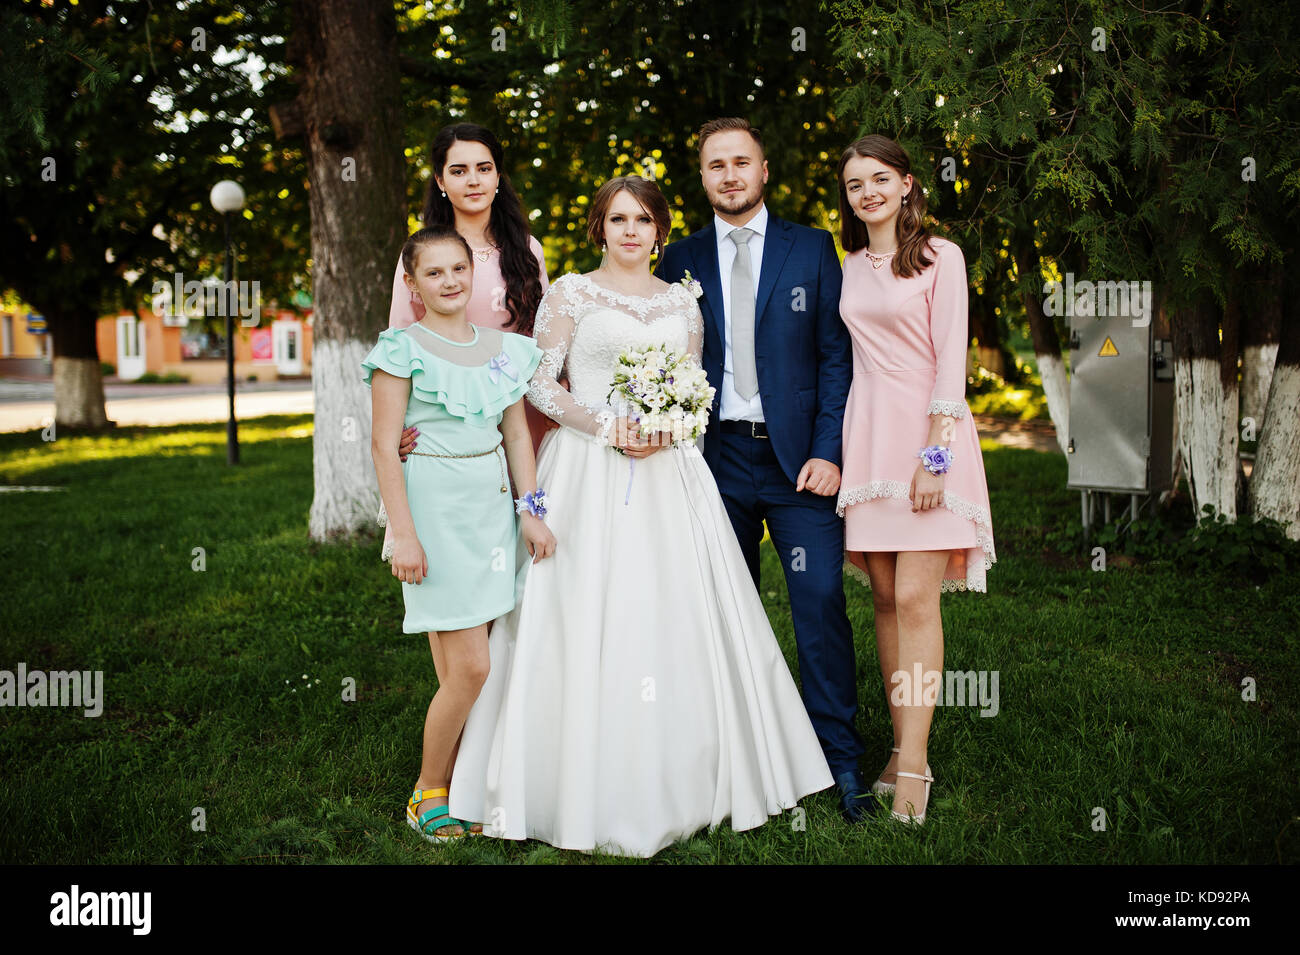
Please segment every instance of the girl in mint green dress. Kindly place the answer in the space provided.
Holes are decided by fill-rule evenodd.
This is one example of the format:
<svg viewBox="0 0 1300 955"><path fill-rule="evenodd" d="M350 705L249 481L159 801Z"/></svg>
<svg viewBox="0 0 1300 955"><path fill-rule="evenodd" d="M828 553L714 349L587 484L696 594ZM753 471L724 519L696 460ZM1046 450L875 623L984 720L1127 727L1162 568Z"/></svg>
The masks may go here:
<svg viewBox="0 0 1300 955"><path fill-rule="evenodd" d="M394 537L384 554L403 587L405 633L427 632L439 686L426 714L421 772L405 811L410 825L432 842L458 838L470 828L447 814L447 791L464 722L488 673L488 625L514 608L519 535L536 562L554 553L555 539L545 525L544 490L536 487L536 463L522 399L543 354L529 337L470 324L465 311L472 289L472 254L462 237L451 227L433 227L413 234L402 251L406 282L425 304L425 317L405 329L386 329L362 363L363 378L373 393L372 451L379 487ZM401 462L397 449L403 428L419 428L419 448ZM519 498L509 493L512 478Z"/></svg>

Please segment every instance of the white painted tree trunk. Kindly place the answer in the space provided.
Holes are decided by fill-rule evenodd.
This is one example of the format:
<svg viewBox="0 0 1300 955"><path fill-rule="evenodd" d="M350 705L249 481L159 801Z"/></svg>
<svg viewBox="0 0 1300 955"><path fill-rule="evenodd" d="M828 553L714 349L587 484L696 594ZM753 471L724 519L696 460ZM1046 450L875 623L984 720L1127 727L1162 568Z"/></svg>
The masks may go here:
<svg viewBox="0 0 1300 955"><path fill-rule="evenodd" d="M55 355L52 360L52 369L55 397L55 416L56 432L58 427L93 428L105 428L107 424L100 361L96 358L75 358Z"/></svg>
<svg viewBox="0 0 1300 955"><path fill-rule="evenodd" d="M312 354L314 407L313 467L316 491L308 519L311 539L320 540L367 525L373 526L379 499L370 445L372 404L370 391L361 379L361 362L374 343L352 339L343 342L323 341L314 346Z"/></svg>
<svg viewBox="0 0 1300 955"><path fill-rule="evenodd" d="M1236 502L1239 470L1238 389L1224 389L1218 362L1210 358L1174 358L1176 414L1179 422L1177 439L1196 515L1200 519L1202 506L1209 504L1233 522L1237 517Z"/></svg>
<svg viewBox="0 0 1300 955"><path fill-rule="evenodd" d="M1255 516L1276 520L1288 525L1286 534L1293 539L1300 539L1300 366L1281 362L1274 370L1263 424L1259 434L1259 446L1250 486L1252 509Z"/></svg>
<svg viewBox="0 0 1300 955"><path fill-rule="evenodd" d="M1264 419L1278 347L1277 343L1245 345L1242 353L1241 414L1244 424L1246 419L1253 419L1257 438Z"/></svg>
<svg viewBox="0 0 1300 955"><path fill-rule="evenodd" d="M360 362L375 343L389 310L393 265L405 236L406 218L402 112L396 22L392 6L364 0L298 0L295 23L303 54L297 107L304 131L310 192L314 314L312 372L315 403L314 495L308 521L312 540L335 538L374 528L379 496L370 450L371 418L370 392L363 383Z"/></svg>
<svg viewBox="0 0 1300 955"><path fill-rule="evenodd" d="M1177 493L1179 482L1182 477L1183 459L1182 450L1180 444L1180 420L1176 401L1171 416L1171 455L1170 470L1171 478L1169 490L1160 493L1158 500L1159 504L1163 505L1173 496Z"/></svg>
<svg viewBox="0 0 1300 955"><path fill-rule="evenodd" d="M1063 453L1067 453L1069 441L1069 414L1070 410L1069 387L1069 380L1062 357L1058 355L1036 353L1036 360L1048 407L1049 414L1055 428L1058 445Z"/></svg>

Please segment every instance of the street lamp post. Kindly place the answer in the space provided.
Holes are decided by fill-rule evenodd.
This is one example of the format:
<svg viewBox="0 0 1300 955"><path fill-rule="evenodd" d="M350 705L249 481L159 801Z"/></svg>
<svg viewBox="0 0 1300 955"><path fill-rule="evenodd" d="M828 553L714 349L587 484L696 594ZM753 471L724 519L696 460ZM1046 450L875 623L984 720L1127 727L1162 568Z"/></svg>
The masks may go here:
<svg viewBox="0 0 1300 955"><path fill-rule="evenodd" d="M210 200L215 210L222 214L225 228L225 254L223 292L224 298L228 403L227 448L227 465L239 464L239 449L235 408L233 316L235 309L232 278L233 266L233 253L231 241L231 214L241 209L244 205L245 193L238 183L231 180L222 180L211 189Z"/></svg>

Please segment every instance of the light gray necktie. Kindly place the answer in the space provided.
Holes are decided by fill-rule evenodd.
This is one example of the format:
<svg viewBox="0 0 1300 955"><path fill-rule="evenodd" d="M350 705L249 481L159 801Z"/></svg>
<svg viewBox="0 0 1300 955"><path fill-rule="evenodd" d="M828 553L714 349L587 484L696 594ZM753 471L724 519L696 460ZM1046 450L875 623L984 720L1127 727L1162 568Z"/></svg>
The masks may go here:
<svg viewBox="0 0 1300 955"><path fill-rule="evenodd" d="M728 235L736 246L736 254L731 273L731 335L732 365L735 390L740 397L749 401L758 391L754 344L755 294L748 241L756 232L747 228L737 228Z"/></svg>

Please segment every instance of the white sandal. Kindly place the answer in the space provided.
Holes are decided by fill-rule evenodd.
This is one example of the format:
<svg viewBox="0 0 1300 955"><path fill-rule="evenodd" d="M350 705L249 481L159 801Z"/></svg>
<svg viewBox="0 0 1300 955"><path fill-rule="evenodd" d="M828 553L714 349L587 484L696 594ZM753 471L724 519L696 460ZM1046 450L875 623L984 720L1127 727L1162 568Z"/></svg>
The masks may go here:
<svg viewBox="0 0 1300 955"><path fill-rule="evenodd" d="M919 779L926 782L925 797L926 808L928 809L931 785L934 780L928 763L925 774L917 774L900 770L896 772L896 776ZM918 815L907 814L891 809L891 817L900 822L921 825L925 822L926 816L925 811Z"/></svg>
<svg viewBox="0 0 1300 955"><path fill-rule="evenodd" d="M878 794L892 794L895 789L895 783L885 783L882 778L878 777L871 787L872 792ZM899 746L891 747L891 753L900 753Z"/></svg>

